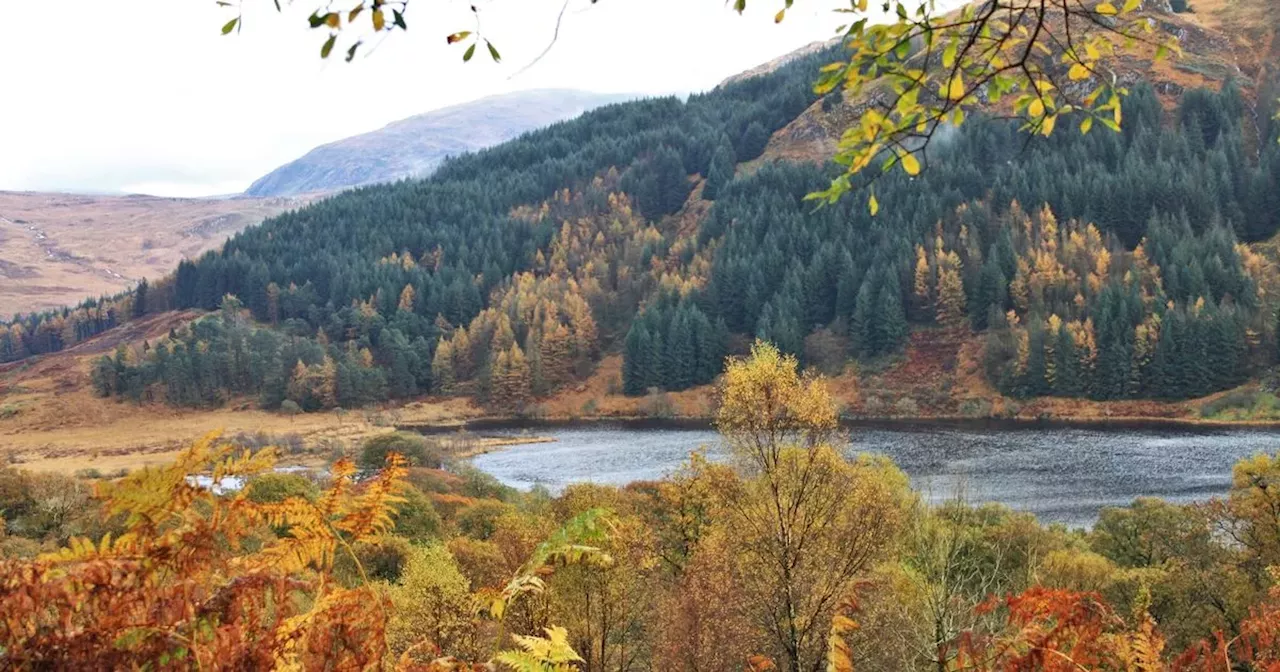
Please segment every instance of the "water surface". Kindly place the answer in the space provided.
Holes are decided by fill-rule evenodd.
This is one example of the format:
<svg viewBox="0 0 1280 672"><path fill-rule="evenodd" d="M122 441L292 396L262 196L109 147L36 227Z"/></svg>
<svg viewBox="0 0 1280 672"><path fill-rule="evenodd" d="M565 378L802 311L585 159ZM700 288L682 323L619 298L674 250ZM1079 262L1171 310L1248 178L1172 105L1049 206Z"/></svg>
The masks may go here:
<svg viewBox="0 0 1280 672"><path fill-rule="evenodd" d="M851 427L849 451L889 455L911 478L914 486L935 502L960 495L970 502L999 502L1037 515L1042 521L1081 525L1092 524L1100 507L1126 505L1138 496L1155 496L1178 502L1200 501L1227 492L1232 465L1242 457L1280 450L1280 431L1241 430L1025 428L973 429L953 426L913 425L897 427ZM534 434L554 437L556 442L515 446L473 458L474 465L509 485L525 489L541 483L554 491L579 481L618 485L634 481L659 478L675 469L694 450L705 448L712 459L728 458L715 432L704 429L658 428L640 429L608 424L534 428ZM526 430L497 429L484 434L517 435Z"/></svg>

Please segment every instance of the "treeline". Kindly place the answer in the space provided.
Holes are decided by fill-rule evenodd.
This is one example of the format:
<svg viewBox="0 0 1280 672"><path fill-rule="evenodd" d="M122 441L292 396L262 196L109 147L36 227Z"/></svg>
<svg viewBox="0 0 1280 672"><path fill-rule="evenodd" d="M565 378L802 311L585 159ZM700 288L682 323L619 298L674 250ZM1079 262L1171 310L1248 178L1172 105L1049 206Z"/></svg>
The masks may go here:
<svg viewBox="0 0 1280 672"><path fill-rule="evenodd" d="M141 301L131 294L87 300L75 307L16 316L9 323L0 323L0 363L15 361L31 356L55 352L75 345L142 315L145 311L146 283L145 279L139 286Z"/></svg>
<svg viewBox="0 0 1280 672"><path fill-rule="evenodd" d="M400 330L385 327L376 313L366 311L357 337L340 345L328 341L322 333L314 339L254 325L239 300L230 295L223 300L220 313L194 321L153 344L121 345L113 356L99 357L92 370L92 382L97 394L141 401L163 401L180 406L215 406L237 395L254 396L261 407L275 409L288 402L305 411L339 407L356 408L395 397L409 397L431 388L430 348L423 337L409 342Z"/></svg>

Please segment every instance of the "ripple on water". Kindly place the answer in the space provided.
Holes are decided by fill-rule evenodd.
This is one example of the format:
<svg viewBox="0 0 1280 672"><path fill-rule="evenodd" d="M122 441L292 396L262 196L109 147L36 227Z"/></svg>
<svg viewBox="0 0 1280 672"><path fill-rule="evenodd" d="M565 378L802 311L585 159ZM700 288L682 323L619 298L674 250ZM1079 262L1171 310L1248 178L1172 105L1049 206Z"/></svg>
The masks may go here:
<svg viewBox="0 0 1280 672"><path fill-rule="evenodd" d="M1141 496L1155 496L1178 502L1200 501L1227 491L1232 465L1244 456L1280 450L1280 432L1239 430L1211 431L1060 429L1019 428L1003 430L975 430L925 425L901 428L854 428L849 451L888 455L911 477L913 484L934 502L956 497L958 493L971 502L999 502L1034 513L1043 520L1078 525L1091 525L1101 507L1124 505ZM683 429L636 429L600 424L537 430L556 439L555 443L524 444L475 457L473 464L509 485L526 489L538 483L556 491L571 483L590 482L616 485L659 478L677 469L693 450L705 448L711 459L725 459L726 452L714 431Z"/></svg>

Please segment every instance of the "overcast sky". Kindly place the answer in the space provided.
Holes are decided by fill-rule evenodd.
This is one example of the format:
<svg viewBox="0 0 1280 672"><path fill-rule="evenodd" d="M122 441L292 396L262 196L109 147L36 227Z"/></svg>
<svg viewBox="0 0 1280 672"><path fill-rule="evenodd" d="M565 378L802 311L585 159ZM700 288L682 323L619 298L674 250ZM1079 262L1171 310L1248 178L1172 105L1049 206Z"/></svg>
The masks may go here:
<svg viewBox="0 0 1280 672"><path fill-rule="evenodd" d="M396 31L352 64L317 57L324 33L307 29L305 18L322 0L296 0L279 16L269 0L246 0L243 32L223 38L218 30L233 14L209 0L63 0L57 3L4 1L0 30L0 64L6 96L0 103L0 189L147 193L182 197L241 192L253 179L323 143L381 127L400 118L502 92L548 87L645 94L698 91L711 88L724 78L809 43L831 37L842 16L831 11L849 0L800 0L780 26L772 21L783 0L752 0L742 18L718 0L572 0L557 43L544 60L517 75L550 41L562 0L480 0L484 33L500 48L505 61L497 66L479 54L470 64L461 63L462 49L445 45L444 34L473 27L467 1L413 0L407 13L408 33Z"/></svg>

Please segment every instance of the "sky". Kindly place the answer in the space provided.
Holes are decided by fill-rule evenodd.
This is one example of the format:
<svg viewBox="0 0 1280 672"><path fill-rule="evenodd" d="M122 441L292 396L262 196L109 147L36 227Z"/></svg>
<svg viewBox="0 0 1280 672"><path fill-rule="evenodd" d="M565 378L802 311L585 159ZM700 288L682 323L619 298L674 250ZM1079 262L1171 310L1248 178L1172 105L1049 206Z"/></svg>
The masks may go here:
<svg viewBox="0 0 1280 672"><path fill-rule="evenodd" d="M6 95L0 101L0 189L197 196L239 193L258 177L324 143L372 130L398 119L497 93L540 88L572 88L602 92L646 94L685 93L710 89L725 78L815 41L832 37L842 18L832 11L849 0L799 0L780 25L772 19L784 0L751 0L743 17L717 0L570 0L556 43L543 59L529 65L551 41L563 0L477 0L481 31L502 51L503 63L495 64L480 53L469 63L461 63L462 47L446 45L445 34L476 27L467 1L411 0L405 16L409 32L396 31L365 45L374 47L348 65L336 53L327 61L318 58L325 33L308 28L306 18L324 0L294 0L279 14L270 0L243 0L241 31L223 37L219 30L237 11L208 0L60 0L52 12L49 3L0 0L0 71ZM355 4L336 0L335 8Z"/></svg>

